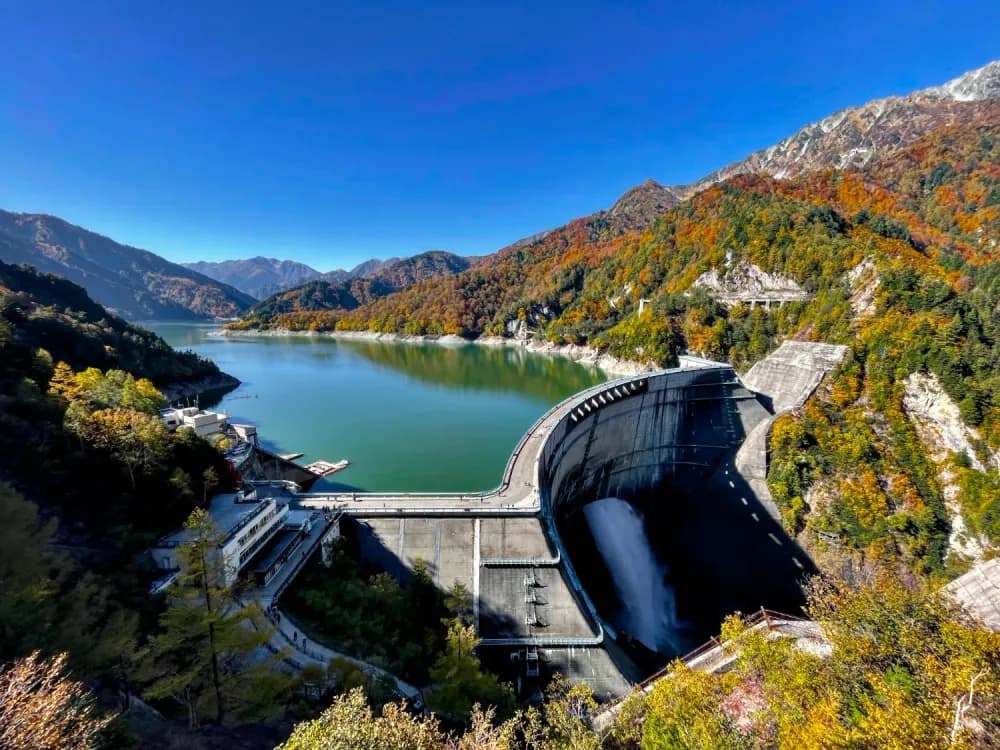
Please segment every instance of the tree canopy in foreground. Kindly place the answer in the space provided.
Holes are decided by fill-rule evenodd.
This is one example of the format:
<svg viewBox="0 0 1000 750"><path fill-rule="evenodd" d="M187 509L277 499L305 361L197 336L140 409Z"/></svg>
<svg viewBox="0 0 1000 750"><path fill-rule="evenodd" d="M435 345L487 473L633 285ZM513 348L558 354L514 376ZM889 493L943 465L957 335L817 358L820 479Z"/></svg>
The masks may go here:
<svg viewBox="0 0 1000 750"><path fill-rule="evenodd" d="M748 629L738 616L727 620L721 638L736 656L731 670L718 675L694 671L679 663L648 694L636 693L625 702L612 725L599 732L592 721L598 707L586 687L556 680L540 709L530 708L503 722L495 722L493 712L474 708L465 734L447 734L434 716L414 717L401 705L388 705L379 716L367 705L360 690L338 697L321 718L298 725L282 750L335 750L358 747L398 750L449 749L477 750L644 749L793 748L797 750L836 748L957 748L995 747L1000 735L1000 634L983 629L943 595L926 588L909 589L890 577L876 577L856 587L837 581L813 584L808 614L823 625L829 648L811 649L786 638L769 639L764 631Z"/></svg>

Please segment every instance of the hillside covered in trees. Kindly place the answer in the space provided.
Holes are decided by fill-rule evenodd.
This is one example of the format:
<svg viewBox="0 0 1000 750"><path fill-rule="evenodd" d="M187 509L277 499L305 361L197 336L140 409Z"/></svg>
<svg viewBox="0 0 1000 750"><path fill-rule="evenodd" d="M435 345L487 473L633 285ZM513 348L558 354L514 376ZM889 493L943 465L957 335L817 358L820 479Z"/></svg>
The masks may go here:
<svg viewBox="0 0 1000 750"><path fill-rule="evenodd" d="M233 479L220 452L188 430L168 434L157 413L164 400L154 384L217 373L215 365L189 353L176 353L154 334L126 323L95 304L76 284L23 267L0 266L0 536L0 662L27 656L37 650L44 654L69 653L65 666L91 686L127 697L145 684L142 643L155 629L160 602L146 591L156 572L143 566L141 556L153 540L179 526L210 492L231 486Z"/></svg>
<svg viewBox="0 0 1000 750"><path fill-rule="evenodd" d="M362 747L402 750L657 750L877 748L993 748L1000 704L1000 635L982 629L946 599L924 588L908 589L896 580L879 576L852 586L826 582L811 587L809 617L822 623L827 642L823 648L803 648L788 638L769 638L765 632L750 628L738 615L727 619L720 635L732 667L716 674L693 670L678 662L646 692L636 690L614 714L603 713L586 686L557 679L549 686L543 703L523 708L510 718L488 708L474 707L466 728L449 732L437 716L414 716L395 703L374 712L359 689L338 696L320 718L300 723L279 750L351 750Z"/></svg>
<svg viewBox="0 0 1000 750"><path fill-rule="evenodd" d="M41 273L27 265L10 265L0 261L0 314L17 332L18 342L25 346L45 349L54 361L63 361L78 369L92 366L104 370L111 368L123 369L161 385L193 380L220 373L215 364L190 352L178 352L169 347L159 336L144 328L130 324L109 312L91 299L83 288L59 276Z"/></svg>

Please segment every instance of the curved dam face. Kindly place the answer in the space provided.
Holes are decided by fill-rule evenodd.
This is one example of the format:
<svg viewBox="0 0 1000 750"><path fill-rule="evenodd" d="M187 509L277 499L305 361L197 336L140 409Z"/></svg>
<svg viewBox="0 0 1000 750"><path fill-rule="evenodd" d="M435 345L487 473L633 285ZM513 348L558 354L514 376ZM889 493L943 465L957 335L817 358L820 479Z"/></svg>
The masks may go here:
<svg viewBox="0 0 1000 750"><path fill-rule="evenodd" d="M731 367L721 366L668 371L609 384L607 390L588 398L551 429L539 454L538 475L541 508L570 576L591 611L604 626L606 639L616 641L640 672L650 671L716 636L723 618L733 612L751 613L763 607L795 614L804 602L801 580L816 568L774 520L736 468L736 453L750 429L772 415L764 402L740 383Z"/></svg>

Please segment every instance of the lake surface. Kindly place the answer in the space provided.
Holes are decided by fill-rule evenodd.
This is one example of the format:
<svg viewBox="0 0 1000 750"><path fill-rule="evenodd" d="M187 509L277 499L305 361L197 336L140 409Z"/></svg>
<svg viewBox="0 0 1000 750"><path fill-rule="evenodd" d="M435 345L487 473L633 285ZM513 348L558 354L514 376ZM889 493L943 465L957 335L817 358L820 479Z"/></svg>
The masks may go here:
<svg viewBox="0 0 1000 750"><path fill-rule="evenodd" d="M240 379L243 384L214 407L230 415L230 421L257 424L263 447L278 453L304 452L300 464L319 459L351 461L351 467L313 485L316 491L347 487L361 490L468 491L495 488L512 450L527 428L552 406L576 392L607 379L601 371L561 358L528 353L517 349L469 345L420 344L337 340L327 337L223 337L211 335L216 324L148 323L144 323L176 348L190 349L216 362L222 370Z"/></svg>

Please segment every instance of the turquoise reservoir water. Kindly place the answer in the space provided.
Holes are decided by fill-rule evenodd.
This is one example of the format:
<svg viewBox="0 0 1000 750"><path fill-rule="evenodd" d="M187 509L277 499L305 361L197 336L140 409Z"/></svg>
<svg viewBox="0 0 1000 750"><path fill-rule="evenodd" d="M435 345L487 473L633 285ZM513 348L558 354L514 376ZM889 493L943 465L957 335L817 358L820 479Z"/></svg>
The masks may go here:
<svg viewBox="0 0 1000 750"><path fill-rule="evenodd" d="M573 393L605 380L603 373L561 358L526 353L517 349L479 346L344 341L321 337L220 337L210 335L218 326L174 323L145 323L175 347L195 350L244 383L215 406L230 415L231 421L257 424L264 446L279 453L303 452L302 464L315 459L351 460L351 467L315 485L317 491L341 486L368 490L453 491L489 489L497 485L508 457L525 430L552 406Z"/></svg>

